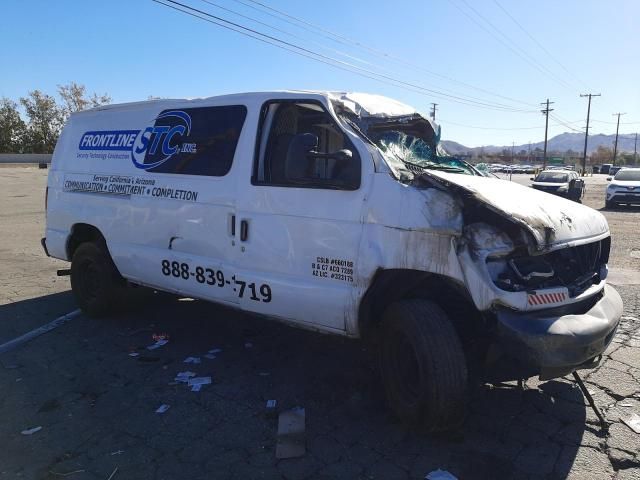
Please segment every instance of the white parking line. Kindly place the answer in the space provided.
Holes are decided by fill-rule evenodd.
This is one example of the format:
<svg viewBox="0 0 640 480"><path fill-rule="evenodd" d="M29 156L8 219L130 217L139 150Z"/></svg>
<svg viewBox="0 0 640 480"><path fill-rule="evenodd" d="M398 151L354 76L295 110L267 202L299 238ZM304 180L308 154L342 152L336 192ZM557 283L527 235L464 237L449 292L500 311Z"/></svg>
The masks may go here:
<svg viewBox="0 0 640 480"><path fill-rule="evenodd" d="M1 345L0 346L0 354L5 353L35 338L56 328L79 315L81 314L81 310L77 309L50 322L42 326L28 332Z"/></svg>

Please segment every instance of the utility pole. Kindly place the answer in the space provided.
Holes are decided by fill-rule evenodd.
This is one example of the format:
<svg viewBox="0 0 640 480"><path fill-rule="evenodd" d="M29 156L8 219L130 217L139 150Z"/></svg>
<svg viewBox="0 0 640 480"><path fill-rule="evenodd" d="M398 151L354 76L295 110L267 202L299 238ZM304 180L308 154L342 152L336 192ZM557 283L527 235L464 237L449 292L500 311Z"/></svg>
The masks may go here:
<svg viewBox="0 0 640 480"><path fill-rule="evenodd" d="M599 94L594 94L588 93L590 94L580 94L580 97L588 97L588 108L586 124L585 138L584 147L584 151L582 161L582 168L583 176L586 172L586 160L587 152L588 132L589 128L590 110L591 101L592 97L602 96Z"/></svg>
<svg viewBox="0 0 640 480"><path fill-rule="evenodd" d="M614 116L617 115L617 123L615 140L614 144L614 148L612 164L615 165L616 161L617 151L618 136L619 130L620 116L626 114L624 113L615 113ZM634 159L635 161L635 156Z"/></svg>
<svg viewBox="0 0 640 480"><path fill-rule="evenodd" d="M430 115L433 121L435 122L436 114L436 107L439 105L436 103L431 103L432 107L431 113Z"/></svg>
<svg viewBox="0 0 640 480"><path fill-rule="evenodd" d="M555 110L549 108L549 105L555 103L550 101L547 98L546 102L540 104L544 106L546 103L546 108L540 111L545 115L546 119L545 124L545 138L544 143L543 164L543 170L547 169L546 168L547 154L547 146L548 126L549 112Z"/></svg>

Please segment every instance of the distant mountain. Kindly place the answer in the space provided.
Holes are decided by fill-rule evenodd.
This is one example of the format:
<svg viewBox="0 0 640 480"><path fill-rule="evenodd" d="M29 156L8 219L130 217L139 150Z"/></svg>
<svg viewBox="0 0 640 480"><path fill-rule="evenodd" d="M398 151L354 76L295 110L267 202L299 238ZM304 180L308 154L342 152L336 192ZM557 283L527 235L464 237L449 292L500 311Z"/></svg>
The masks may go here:
<svg viewBox="0 0 640 480"><path fill-rule="evenodd" d="M580 133L563 133L549 139L547 148L549 152L564 152L570 150L580 153L584 150L584 134ZM449 153L453 154L476 153L482 151L489 154L501 152L504 149L511 150L512 145L500 146L496 146L492 145L480 147L467 147L457 142L449 140L443 140L442 143L444 147ZM593 153L600 145L612 148L615 139L615 135L594 134L589 136L588 143L588 154ZM634 135L625 134L618 137L618 152L634 152ZM522 150L528 151L530 147L532 151L536 148L544 149L544 141L540 142L514 146L516 153Z"/></svg>

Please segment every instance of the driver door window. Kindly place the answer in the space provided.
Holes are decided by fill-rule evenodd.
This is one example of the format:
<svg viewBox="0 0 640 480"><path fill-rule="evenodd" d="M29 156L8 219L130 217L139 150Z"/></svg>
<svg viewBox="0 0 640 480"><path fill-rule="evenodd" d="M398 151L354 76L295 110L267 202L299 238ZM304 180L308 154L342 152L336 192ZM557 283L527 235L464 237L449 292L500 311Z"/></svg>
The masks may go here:
<svg viewBox="0 0 640 480"><path fill-rule="evenodd" d="M360 185L361 166L358 152L333 118L319 103L311 102L276 101L265 104L262 111L253 179L254 184L281 186L349 190L357 190Z"/></svg>

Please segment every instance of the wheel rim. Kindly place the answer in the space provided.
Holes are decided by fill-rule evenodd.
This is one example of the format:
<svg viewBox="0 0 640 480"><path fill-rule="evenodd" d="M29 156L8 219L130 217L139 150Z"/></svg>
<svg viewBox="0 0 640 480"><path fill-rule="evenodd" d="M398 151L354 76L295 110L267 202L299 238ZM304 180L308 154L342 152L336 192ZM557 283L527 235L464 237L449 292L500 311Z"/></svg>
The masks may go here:
<svg viewBox="0 0 640 480"><path fill-rule="evenodd" d="M401 332L395 331L389 340L388 359L391 367L390 372L390 380L399 399L404 403L413 405L420 401L420 365L415 350L414 346L408 337Z"/></svg>

